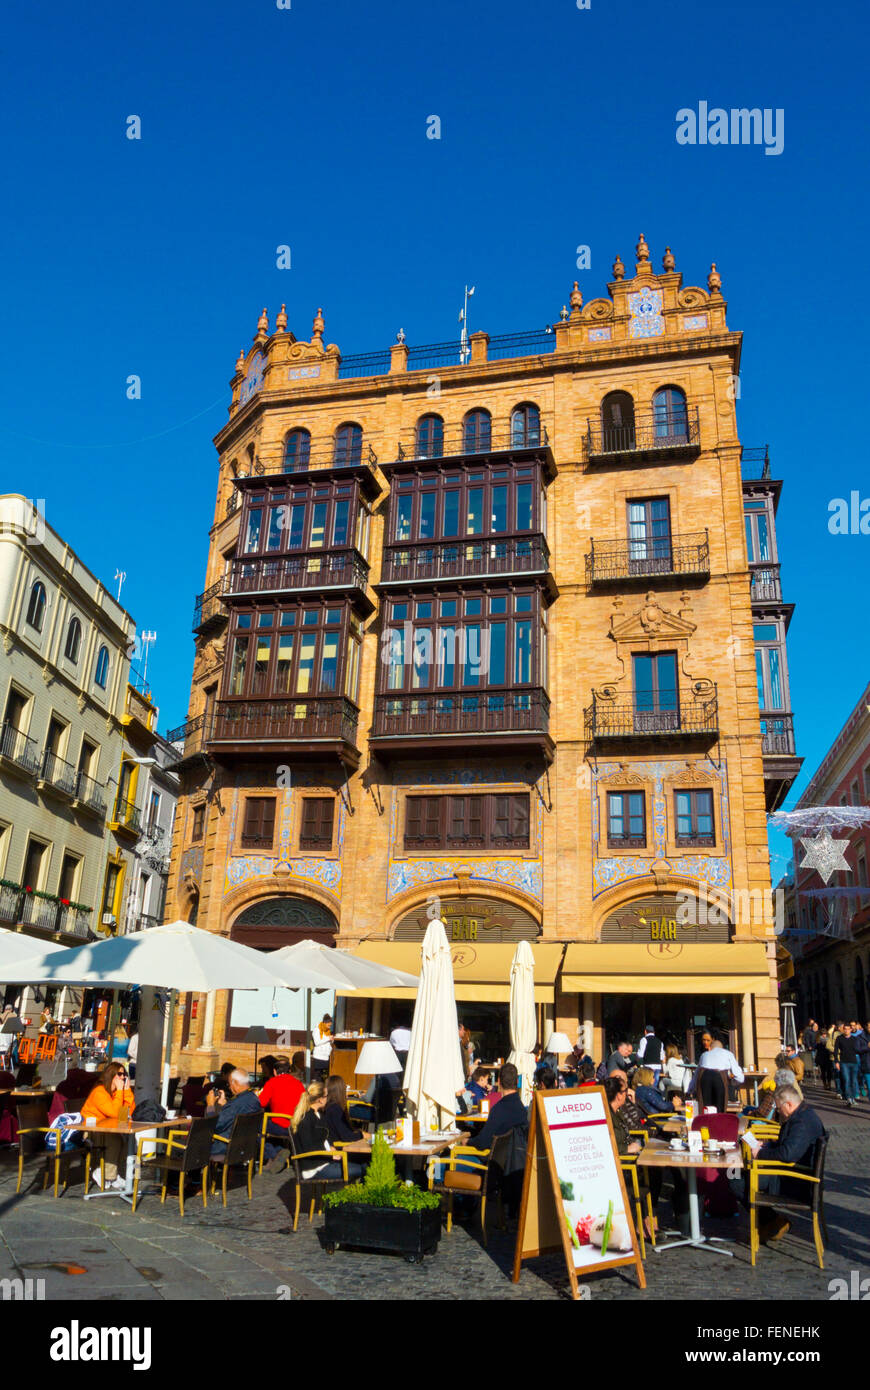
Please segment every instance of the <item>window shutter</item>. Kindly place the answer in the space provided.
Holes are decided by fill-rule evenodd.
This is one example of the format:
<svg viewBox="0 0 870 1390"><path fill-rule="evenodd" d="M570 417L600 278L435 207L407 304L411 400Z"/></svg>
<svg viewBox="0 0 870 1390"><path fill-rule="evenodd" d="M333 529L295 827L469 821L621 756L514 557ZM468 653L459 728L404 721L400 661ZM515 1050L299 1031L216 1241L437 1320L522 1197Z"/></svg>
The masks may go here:
<svg viewBox="0 0 870 1390"><path fill-rule="evenodd" d="M529 796L522 794L512 796L512 815L511 834L517 844L527 847L529 843L529 829L530 813Z"/></svg>
<svg viewBox="0 0 870 1390"><path fill-rule="evenodd" d="M424 833L427 841L433 840L440 844L442 839L441 826L441 809L443 798L437 797L421 798L424 811Z"/></svg>
<svg viewBox="0 0 870 1390"><path fill-rule="evenodd" d="M422 838L423 830L423 810L426 799L419 797L407 797L406 802L406 817L405 840L409 843L414 843Z"/></svg>
<svg viewBox="0 0 870 1390"><path fill-rule="evenodd" d="M511 798L506 795L496 795L494 799L494 816L493 829L494 835L498 840L508 839L511 834Z"/></svg>
<svg viewBox="0 0 870 1390"><path fill-rule="evenodd" d="M334 813L334 798L327 797L323 798L305 798L303 802L302 822L300 840L302 848L330 848L332 844Z"/></svg>
<svg viewBox="0 0 870 1390"><path fill-rule="evenodd" d="M274 832L275 808L275 798L264 798L261 802L261 835L264 841L273 842Z"/></svg>
<svg viewBox="0 0 870 1390"><path fill-rule="evenodd" d="M468 798L467 819L468 838L471 843L483 844L483 826L484 798L480 796L472 796Z"/></svg>

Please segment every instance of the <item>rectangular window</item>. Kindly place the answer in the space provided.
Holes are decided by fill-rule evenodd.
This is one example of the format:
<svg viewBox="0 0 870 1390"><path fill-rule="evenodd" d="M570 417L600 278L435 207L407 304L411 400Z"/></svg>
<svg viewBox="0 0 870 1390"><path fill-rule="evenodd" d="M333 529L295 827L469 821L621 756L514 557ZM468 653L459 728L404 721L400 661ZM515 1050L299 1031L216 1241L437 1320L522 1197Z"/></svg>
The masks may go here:
<svg viewBox="0 0 870 1390"><path fill-rule="evenodd" d="M519 483L516 488L516 531L523 531L531 530L533 523L533 483Z"/></svg>
<svg viewBox="0 0 870 1390"><path fill-rule="evenodd" d="M495 534L507 532L508 527L508 488L504 486L494 486L492 490L491 532Z"/></svg>
<svg viewBox="0 0 870 1390"><path fill-rule="evenodd" d="M305 797L302 802L302 812L300 838L300 849L305 850L331 850L333 841L333 829L335 802L334 797Z"/></svg>
<svg viewBox="0 0 870 1390"><path fill-rule="evenodd" d="M272 640L271 635L258 633L255 642L255 657L251 685L251 694L255 696L266 694L268 689L268 677Z"/></svg>
<svg viewBox="0 0 870 1390"><path fill-rule="evenodd" d="M530 799L528 793L492 793L461 796L447 795L410 796L406 799L404 845L407 851L443 850L457 850L461 848L508 849L528 849L530 841Z"/></svg>
<svg viewBox="0 0 870 1390"><path fill-rule="evenodd" d="M483 528L483 499L484 491L482 487L468 488L467 497L466 535L481 535Z"/></svg>
<svg viewBox="0 0 870 1390"><path fill-rule="evenodd" d="M504 686L507 682L506 658L507 626L505 622L495 622L490 624L488 635L489 639L489 666L487 683L491 686Z"/></svg>
<svg viewBox="0 0 870 1390"><path fill-rule="evenodd" d="M197 842L203 840L205 816L205 805L200 805L193 808L191 840Z"/></svg>
<svg viewBox="0 0 870 1390"><path fill-rule="evenodd" d="M646 846L645 808L645 793L615 793L609 792L607 796L608 826L608 847L619 847L642 848Z"/></svg>
<svg viewBox="0 0 870 1390"><path fill-rule="evenodd" d="M851 798L853 806L858 806L861 804L858 779L855 779L851 784Z"/></svg>
<svg viewBox="0 0 870 1390"><path fill-rule="evenodd" d="M715 845L713 809L713 792L708 790L690 791L677 790L674 794L676 841L678 846L686 846L711 847Z"/></svg>
<svg viewBox="0 0 870 1390"><path fill-rule="evenodd" d="M269 527L267 541L267 551L278 551L281 547L283 524L283 519L286 509L282 507L272 507L269 512Z"/></svg>
<svg viewBox="0 0 870 1390"><path fill-rule="evenodd" d="M458 537L459 531L460 499L461 495L459 490L453 489L445 492L443 504L443 522L442 533L445 538Z"/></svg>
<svg viewBox="0 0 870 1390"><path fill-rule="evenodd" d="M160 799L160 793L152 789L150 796L147 823L147 829L152 832L157 826L159 821Z"/></svg>
<svg viewBox="0 0 870 1390"><path fill-rule="evenodd" d="M296 683L296 693L302 695L311 693L314 668L316 644L316 636L312 633L304 633L301 638Z"/></svg>
<svg viewBox="0 0 870 1390"><path fill-rule="evenodd" d="M413 506L413 495L405 495L397 497L396 508L396 521L395 540L400 541L406 541L410 539L411 533Z"/></svg>
<svg viewBox="0 0 870 1390"><path fill-rule="evenodd" d="M336 502L334 515L332 545L338 547L347 546L348 537L350 502L343 499Z"/></svg>
<svg viewBox="0 0 870 1390"><path fill-rule="evenodd" d="M281 633L278 638L274 684L275 693L280 694L290 693L290 677L292 662L294 642L294 633Z"/></svg>
<svg viewBox="0 0 870 1390"><path fill-rule="evenodd" d="M272 848L274 835L275 808L276 797L247 797L245 804L244 820L241 839L242 846L248 848Z"/></svg>
<svg viewBox="0 0 870 1390"><path fill-rule="evenodd" d="M532 621L525 619L517 619L514 626L514 685L530 684L532 679Z"/></svg>
<svg viewBox="0 0 870 1390"><path fill-rule="evenodd" d="M679 712L676 653L657 653L653 654L633 654L633 681L635 716L635 727L638 732L652 732L679 727Z"/></svg>
<svg viewBox="0 0 870 1390"><path fill-rule="evenodd" d="M288 545L288 549L299 549L303 546L305 523L305 504L294 504L290 510L290 523Z"/></svg>
<svg viewBox="0 0 870 1390"><path fill-rule="evenodd" d="M651 498L628 502L629 561L634 573L646 573L651 571L666 572L671 570L671 535L669 502L667 498Z"/></svg>
<svg viewBox="0 0 870 1390"><path fill-rule="evenodd" d="M259 550L262 520L262 512L260 508L249 510L247 531L245 543L245 553L253 553Z"/></svg>
<svg viewBox="0 0 870 1390"><path fill-rule="evenodd" d="M58 892L59 898L67 900L76 900L78 893L78 876L81 860L73 854L65 853L63 857Z"/></svg>
<svg viewBox="0 0 870 1390"><path fill-rule="evenodd" d="M319 502L314 504L312 511L312 519L310 541L310 548L322 548L325 543L325 539L328 509L328 502Z"/></svg>
<svg viewBox="0 0 870 1390"><path fill-rule="evenodd" d="M230 681L230 694L234 696L242 695L244 689L249 638L236 636L234 645Z"/></svg>
<svg viewBox="0 0 870 1390"><path fill-rule="evenodd" d="M324 634L322 647L320 681L320 691L329 692L336 690L339 643L339 631L329 631Z"/></svg>
<svg viewBox="0 0 870 1390"><path fill-rule="evenodd" d="M435 527L437 500L437 494L433 489L421 493L420 504L419 539L432 539L435 535Z"/></svg>

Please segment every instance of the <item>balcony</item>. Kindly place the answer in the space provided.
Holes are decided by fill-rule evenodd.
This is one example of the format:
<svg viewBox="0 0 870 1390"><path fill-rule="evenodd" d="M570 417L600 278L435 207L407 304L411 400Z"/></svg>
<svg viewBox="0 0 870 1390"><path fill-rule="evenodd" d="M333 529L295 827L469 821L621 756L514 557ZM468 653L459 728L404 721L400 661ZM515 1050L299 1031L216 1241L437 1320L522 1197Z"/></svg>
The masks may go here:
<svg viewBox="0 0 870 1390"><path fill-rule="evenodd" d="M206 716L202 714L167 732L166 739L177 751L169 765L176 770L206 756L206 744L209 732L206 728Z"/></svg>
<svg viewBox="0 0 870 1390"><path fill-rule="evenodd" d="M639 708L633 699L609 699L594 694L592 703L585 711L585 736L590 742L611 741L666 741L688 740L711 744L718 736L718 702L714 686L712 694L668 707Z"/></svg>
<svg viewBox="0 0 870 1390"><path fill-rule="evenodd" d="M773 603L780 604L782 600L779 564L750 564L751 603Z"/></svg>
<svg viewBox="0 0 870 1390"><path fill-rule="evenodd" d="M263 593L313 590L319 593L335 590L350 590L352 597L370 613L374 611L374 605L367 593L369 566L356 549L330 551L316 550L287 555L234 560L224 591L226 597Z"/></svg>
<svg viewBox="0 0 870 1390"><path fill-rule="evenodd" d="M150 929L160 924L162 919L159 916L151 914L140 914L128 924L127 930L127 934L131 934Z"/></svg>
<svg viewBox="0 0 870 1390"><path fill-rule="evenodd" d="M88 812L101 818L106 817L107 805L102 788L98 783L84 773L79 773L77 779L74 806L77 810Z"/></svg>
<svg viewBox="0 0 870 1390"><path fill-rule="evenodd" d="M520 690L505 688L482 691L419 695L385 694L376 696L373 721L369 740L371 748L383 757L453 754L459 749L480 751L492 747L515 753L537 748L550 762L555 747L548 733L550 701L543 689Z"/></svg>
<svg viewBox="0 0 870 1390"><path fill-rule="evenodd" d="M403 462L486 457L525 454L544 456L553 472L551 447L546 427L543 423L521 427L508 424L475 429L462 424L445 427L439 435L433 438L419 438L416 425L402 431L393 464Z"/></svg>
<svg viewBox="0 0 870 1390"><path fill-rule="evenodd" d="M636 412L633 422L620 426L604 426L599 419L588 419L585 440L585 453L588 464L622 464L654 459L682 460L696 456L700 451L700 432L697 406L664 417L656 411Z"/></svg>
<svg viewBox="0 0 870 1390"><path fill-rule="evenodd" d="M196 598L192 626L194 634L201 635L210 630L218 628L226 621L227 616L222 603L225 581L221 578Z"/></svg>
<svg viewBox="0 0 870 1390"><path fill-rule="evenodd" d="M388 546L384 548L381 584L414 584L471 577L483 579L493 577L534 574L549 575L549 550L543 535L514 536L501 539L430 541Z"/></svg>
<svg viewBox="0 0 870 1390"><path fill-rule="evenodd" d="M37 785L40 791L53 793L67 800L72 800L76 795L79 775L75 767L47 749L43 754L42 765L37 781Z"/></svg>
<svg viewBox="0 0 870 1390"><path fill-rule="evenodd" d="M7 722L0 728L0 765L19 775L34 776L40 771L40 757L35 740L26 736L19 730Z"/></svg>
<svg viewBox="0 0 870 1390"><path fill-rule="evenodd" d="M764 481L771 477L768 445L763 447L741 448L741 476L746 481Z"/></svg>
<svg viewBox="0 0 870 1390"><path fill-rule="evenodd" d="M762 710L760 717L766 804L769 813L781 806L801 768L803 759L796 755L792 713L767 713Z"/></svg>
<svg viewBox="0 0 870 1390"><path fill-rule="evenodd" d="M292 457L268 462L256 461L251 472L243 481L255 486L265 477L303 474L322 470L348 468L365 469L373 472L378 462L378 457L370 441L364 438L360 441L344 444L331 441L319 446L301 449Z"/></svg>
<svg viewBox="0 0 870 1390"><path fill-rule="evenodd" d="M134 802L118 800L115 805L110 822L110 827L114 832L128 835L138 840L142 830L141 812Z"/></svg>
<svg viewBox="0 0 870 1390"><path fill-rule="evenodd" d="M708 533L704 532L636 540L591 541L591 551L585 557L588 586L643 583L650 579L707 580L710 574L709 546Z"/></svg>
<svg viewBox="0 0 870 1390"><path fill-rule="evenodd" d="M25 886L5 882L0 885L0 921L13 926L24 925L31 927L38 933L57 934L81 940L91 938L90 923L91 908L64 900L57 896L29 889ZM34 955L39 954L39 945L34 942Z"/></svg>
<svg viewBox="0 0 870 1390"><path fill-rule="evenodd" d="M313 758L334 755L349 766L358 767L360 755L355 743L359 710L352 702L341 696L290 696L281 699L271 698L259 700L224 700L217 703L213 729L207 741L208 750L216 756L269 754L273 757L282 750L296 757Z"/></svg>

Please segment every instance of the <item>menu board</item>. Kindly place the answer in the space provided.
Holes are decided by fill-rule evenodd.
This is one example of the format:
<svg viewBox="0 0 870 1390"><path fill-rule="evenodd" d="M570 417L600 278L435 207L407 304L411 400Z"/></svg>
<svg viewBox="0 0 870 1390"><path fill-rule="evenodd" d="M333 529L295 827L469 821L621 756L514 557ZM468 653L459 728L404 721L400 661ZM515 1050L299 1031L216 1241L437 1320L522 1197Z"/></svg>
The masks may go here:
<svg viewBox="0 0 870 1390"><path fill-rule="evenodd" d="M518 1281L522 1260L562 1248L574 1296L578 1296L578 1274L634 1263L641 1288L646 1284L635 1229L603 1087L536 1092L534 1096L513 1276Z"/></svg>

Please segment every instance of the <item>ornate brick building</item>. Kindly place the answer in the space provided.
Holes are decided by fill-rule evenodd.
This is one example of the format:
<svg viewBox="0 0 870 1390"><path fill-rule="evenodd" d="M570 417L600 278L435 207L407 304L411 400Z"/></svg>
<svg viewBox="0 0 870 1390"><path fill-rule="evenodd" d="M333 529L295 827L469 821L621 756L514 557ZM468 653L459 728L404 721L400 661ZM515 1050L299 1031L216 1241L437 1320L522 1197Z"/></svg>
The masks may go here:
<svg viewBox="0 0 870 1390"><path fill-rule="evenodd" d="M553 330L416 349L400 338L389 351L348 358L326 343L320 310L309 342L295 339L282 306L272 332L264 310L252 347L237 360L228 422L215 439L220 466L205 588L195 607L196 654L188 722L173 733L183 782L171 869L180 905L195 907L198 924L267 949L307 934L413 970L428 915L439 909L455 942L454 967L460 1010L492 1056L506 1052L510 961L518 938L533 941L541 1027L583 1025L594 1052L648 1020L689 1046L702 1024L718 1023L748 1061L772 1059L779 1029L771 948L766 808L780 802L797 770L785 680L760 686L756 665L758 555L748 556L743 494L768 496L769 471L743 481L734 400L742 336L730 330L715 265L704 288L684 286L669 250L657 274L642 236L632 277L617 257L607 295L585 304L576 285ZM229 1053L241 1060L253 1002L241 995L189 999L175 1039L181 1071L200 1070ZM387 1030L410 1006L400 991L339 1002L348 1026ZM776 617L782 673L786 611Z"/></svg>

